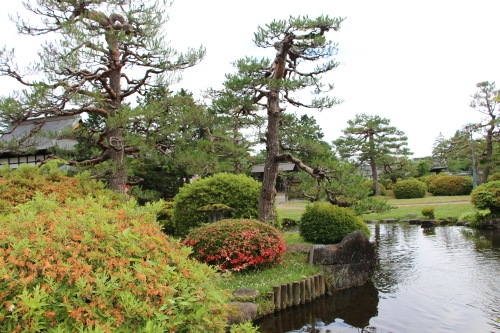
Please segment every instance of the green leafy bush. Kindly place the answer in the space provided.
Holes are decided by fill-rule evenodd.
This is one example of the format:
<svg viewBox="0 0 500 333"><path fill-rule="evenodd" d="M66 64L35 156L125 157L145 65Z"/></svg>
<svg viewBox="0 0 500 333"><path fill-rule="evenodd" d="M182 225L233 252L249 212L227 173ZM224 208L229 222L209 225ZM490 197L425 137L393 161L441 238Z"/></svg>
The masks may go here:
<svg viewBox="0 0 500 333"><path fill-rule="evenodd" d="M162 233L155 220L158 206L137 207L133 201L126 202L115 208L105 208L113 202L108 197L69 199L62 205L58 200L58 194L48 196L36 195L33 200L17 206L18 212L0 217L0 332L7 332L156 332L222 332L226 323L225 296L215 286L216 274L212 268L188 258L190 250Z"/></svg>
<svg viewBox="0 0 500 333"><path fill-rule="evenodd" d="M367 180L362 183L363 186L369 188L370 190L369 196L371 196L375 195L375 189L374 184L372 180ZM386 188L383 184L379 183L381 195L386 195L387 193Z"/></svg>
<svg viewBox="0 0 500 333"><path fill-rule="evenodd" d="M193 248L193 257L210 265L216 266L222 270L233 270L237 271L249 268L264 268L273 265L279 261L282 254L286 251L284 240L279 231L273 227L264 223L255 220L237 219L227 219L211 224L207 224L197 228L191 229L190 232L183 242L184 244Z"/></svg>
<svg viewBox="0 0 500 333"><path fill-rule="evenodd" d="M491 175L488 178L488 180L489 182L496 181L500 180L500 173L495 173Z"/></svg>
<svg viewBox="0 0 500 333"><path fill-rule="evenodd" d="M434 208L432 207L423 207L421 211L422 215L429 218L430 219L435 219L434 210Z"/></svg>
<svg viewBox="0 0 500 333"><path fill-rule="evenodd" d="M166 234L171 235L174 233L174 228L172 219L173 209L173 202L169 201L159 201L160 206L161 204L161 209L158 213L157 219L159 224L162 229Z"/></svg>
<svg viewBox="0 0 500 333"><path fill-rule="evenodd" d="M479 186L472 192L471 197L471 202L476 208L481 209L490 209L490 216L500 216L500 181L494 181L483 184Z"/></svg>
<svg viewBox="0 0 500 333"><path fill-rule="evenodd" d="M394 185L393 190L395 198L398 199L424 198L427 192L427 187L425 183L416 179L409 179L407 180L403 180L399 181Z"/></svg>
<svg viewBox="0 0 500 333"><path fill-rule="evenodd" d="M255 219L258 215L258 203L261 184L255 180L243 174L239 174L219 173L210 177L199 179L190 184L187 184L180 188L179 192L174 198L173 220L176 234L181 236L185 236L191 228L197 227L208 221L207 213L197 210L206 205L216 203L224 204L234 209L224 214L229 218L240 218Z"/></svg>
<svg viewBox="0 0 500 333"><path fill-rule="evenodd" d="M346 236L352 232L357 230L361 230L369 237L370 233L366 224L359 216L355 216L352 210L345 208L336 206L326 202L316 202L307 205L304 213L301 218L299 226L300 233L305 241L320 244L332 244L340 242Z"/></svg>
<svg viewBox="0 0 500 333"><path fill-rule="evenodd" d="M473 182L471 177L458 176L446 175L447 176L438 177L434 178L430 183L428 187L428 191L432 194L436 196L445 196L466 195L470 194L472 190Z"/></svg>

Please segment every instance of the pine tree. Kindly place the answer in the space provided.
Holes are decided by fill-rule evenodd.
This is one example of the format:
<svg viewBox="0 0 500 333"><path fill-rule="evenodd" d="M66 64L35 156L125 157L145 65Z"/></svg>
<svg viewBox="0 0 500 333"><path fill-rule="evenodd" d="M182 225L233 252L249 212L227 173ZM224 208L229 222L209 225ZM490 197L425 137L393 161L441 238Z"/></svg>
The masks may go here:
<svg viewBox="0 0 500 333"><path fill-rule="evenodd" d="M80 114L85 113L94 114L99 126L93 130L101 136L97 143L101 153L94 158L83 161L69 161L73 165L87 166L108 162L109 188L124 194L127 177L126 157L139 151L138 147L131 146L125 139L131 107L124 102L130 96L143 94L149 89L157 85L166 85L169 74L192 66L199 62L204 54L204 49L190 50L184 54L178 53L164 42L163 25L167 21L166 11L168 0L157 1L139 0L134 1L114 0L38 0L35 5L28 1L24 7L41 19L38 26L21 17L14 18L20 33L32 36L47 34L57 34L56 38L44 45L40 53L40 62L35 64L25 73L20 72L14 63L14 52L2 49L0 59L0 74L9 76L26 86L26 90L2 99L0 106L2 121L17 123L28 118ZM36 71L38 79L31 81L25 75Z"/></svg>

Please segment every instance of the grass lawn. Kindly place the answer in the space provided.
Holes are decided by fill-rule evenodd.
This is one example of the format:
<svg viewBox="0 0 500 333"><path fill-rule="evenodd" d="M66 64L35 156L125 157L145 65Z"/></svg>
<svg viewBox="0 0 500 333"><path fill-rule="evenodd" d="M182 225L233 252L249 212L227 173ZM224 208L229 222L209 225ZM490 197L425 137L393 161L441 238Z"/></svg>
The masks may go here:
<svg viewBox="0 0 500 333"><path fill-rule="evenodd" d="M413 214L422 217L421 212L422 208L427 207L433 207L434 209L436 218L442 218L451 217L458 218L464 213L474 211L469 195L463 196L435 196L429 195L423 198L413 199L398 199L388 196L379 196L375 199L386 201L391 205L397 207L386 212L361 215L363 219L398 219L405 218L407 214ZM299 220L307 205L307 201L293 201L291 202L278 204L277 209L279 218L287 218Z"/></svg>

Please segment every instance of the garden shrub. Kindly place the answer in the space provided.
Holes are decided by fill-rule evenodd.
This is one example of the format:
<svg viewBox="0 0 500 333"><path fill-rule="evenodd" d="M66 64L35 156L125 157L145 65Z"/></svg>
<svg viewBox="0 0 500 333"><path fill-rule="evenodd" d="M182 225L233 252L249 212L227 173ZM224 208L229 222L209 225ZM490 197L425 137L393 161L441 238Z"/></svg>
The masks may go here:
<svg viewBox="0 0 500 333"><path fill-rule="evenodd" d="M500 180L500 173L495 173L491 175L488 178L488 182L496 181Z"/></svg>
<svg viewBox="0 0 500 333"><path fill-rule="evenodd" d="M200 208L207 205L215 203L225 204L234 210L225 213L225 218L239 218L256 219L258 215L258 203L261 185L260 183L250 177L243 174L239 174L219 173L210 177L199 179L190 184L185 184L174 198L174 205L172 217L175 229L175 233L180 236L185 236L191 228L197 227L208 221L207 213L197 210Z"/></svg>
<svg viewBox="0 0 500 333"><path fill-rule="evenodd" d="M471 177L461 176L445 175L447 176L438 177L434 178L430 183L428 187L428 191L432 194L436 196L445 196L466 195L470 194L473 186L473 182Z"/></svg>
<svg viewBox="0 0 500 333"><path fill-rule="evenodd" d="M281 255L286 251L284 239L279 231L273 227L269 225L256 220L238 219L227 219L210 224L206 224L200 227L192 229L182 243L193 248L193 257L210 265L216 266L221 270L232 270L237 271L250 268L265 268L273 265L281 260Z"/></svg>
<svg viewBox="0 0 500 333"><path fill-rule="evenodd" d="M369 188L370 190L369 196L371 196L375 195L375 189L374 185L373 180L367 180L362 183L363 186ZM379 183L381 195L386 195L387 193L386 188L383 184Z"/></svg>
<svg viewBox="0 0 500 333"><path fill-rule="evenodd" d="M432 220L433 219L435 219L434 210L434 208L432 207L423 207L421 211L422 215Z"/></svg>
<svg viewBox="0 0 500 333"><path fill-rule="evenodd" d="M423 198L427 194L427 187L425 183L416 179L408 179L399 181L394 185L393 190L395 198L398 199Z"/></svg>
<svg viewBox="0 0 500 333"><path fill-rule="evenodd" d="M0 213L6 213L10 212L12 208L18 205L29 201L38 193L45 196L50 195L56 196L57 201L63 203L67 200L78 198L85 195L89 195L95 198L104 195L111 199L109 205L114 206L122 201L122 197L113 191L106 189L104 184L96 181L88 179L89 174L85 173L77 175L73 178L65 176L65 173L58 169L56 160L43 166L33 166L26 164L21 164L18 169L13 169L7 166L0 167Z"/></svg>
<svg viewBox="0 0 500 333"><path fill-rule="evenodd" d="M172 219L173 207L173 202L169 201L159 201L159 204L161 204L161 209L158 213L157 220L164 233L171 235L173 234L175 229L174 228Z"/></svg>
<svg viewBox="0 0 500 333"><path fill-rule="evenodd" d="M340 242L342 239L353 231L360 230L369 237L370 233L366 224L360 217L355 215L351 209L336 206L326 202L316 202L307 205L304 213L301 218L299 226L300 233L305 241L320 244L332 244Z"/></svg>
<svg viewBox="0 0 500 333"><path fill-rule="evenodd" d="M490 216L500 216L500 181L492 181L479 186L472 192L471 197L471 202L476 208L481 209L490 209Z"/></svg>
<svg viewBox="0 0 500 333"><path fill-rule="evenodd" d="M133 201L124 203L116 208L106 208L113 201L106 197L93 198L89 196L60 203L58 199L59 193L46 197L37 194L32 201L17 206L18 212L0 217L0 332L113 332L117 333L142 332L223 332L226 323L225 296L215 287L216 274L212 268L188 258L190 250L162 233L155 220L156 209L153 204L146 207L137 207Z"/></svg>

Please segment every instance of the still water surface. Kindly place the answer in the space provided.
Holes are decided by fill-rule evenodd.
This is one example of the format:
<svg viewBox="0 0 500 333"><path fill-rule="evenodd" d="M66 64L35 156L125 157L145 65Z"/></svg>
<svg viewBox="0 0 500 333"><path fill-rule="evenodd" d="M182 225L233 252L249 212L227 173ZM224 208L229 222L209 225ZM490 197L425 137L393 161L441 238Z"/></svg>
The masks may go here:
<svg viewBox="0 0 500 333"><path fill-rule="evenodd" d="M370 226L373 240L377 243L379 264L373 280L361 287L353 288L340 292L299 308L279 312L256 322L262 333L307 332L375 332L379 333L394 332L410 333L415 332L450 332L459 333L500 332L500 231L480 231L463 227L440 227L424 229L417 226L402 224L379 224Z"/></svg>

